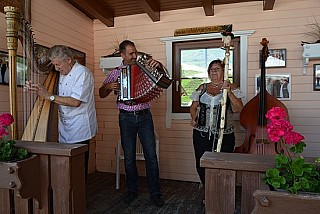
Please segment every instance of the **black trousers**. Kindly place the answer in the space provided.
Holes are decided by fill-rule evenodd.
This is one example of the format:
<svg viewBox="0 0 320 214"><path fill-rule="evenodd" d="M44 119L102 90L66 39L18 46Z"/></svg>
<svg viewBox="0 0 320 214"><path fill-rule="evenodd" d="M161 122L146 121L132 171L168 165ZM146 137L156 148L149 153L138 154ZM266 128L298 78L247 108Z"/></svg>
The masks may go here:
<svg viewBox="0 0 320 214"><path fill-rule="evenodd" d="M200 159L205 152L208 151L212 152L213 142L215 139L214 145L214 149L215 151L217 145L218 139L218 135L217 133L215 137L212 133L209 140L209 135L208 133L199 131L194 129L193 132L193 143L195 155L197 172L201 181L204 186L205 184L205 168L201 167L200 166ZM234 150L235 142L235 138L234 133L230 133L232 134L224 134L221 148L221 152L225 152L232 153Z"/></svg>

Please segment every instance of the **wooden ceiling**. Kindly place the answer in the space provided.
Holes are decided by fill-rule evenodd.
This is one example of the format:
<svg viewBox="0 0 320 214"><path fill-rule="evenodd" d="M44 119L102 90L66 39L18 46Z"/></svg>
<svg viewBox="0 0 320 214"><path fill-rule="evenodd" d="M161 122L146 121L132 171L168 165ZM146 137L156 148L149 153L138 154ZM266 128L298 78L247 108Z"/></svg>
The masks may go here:
<svg viewBox="0 0 320 214"><path fill-rule="evenodd" d="M66 0L79 10L93 20L97 19L109 27L114 27L114 18L117 17L146 13L150 18L153 22L161 21L160 12L174 10L191 8L198 7L203 7L204 11L204 16L214 16L214 6L219 5L246 2L256 1L260 1L262 10L272 10L275 4L275 0Z"/></svg>

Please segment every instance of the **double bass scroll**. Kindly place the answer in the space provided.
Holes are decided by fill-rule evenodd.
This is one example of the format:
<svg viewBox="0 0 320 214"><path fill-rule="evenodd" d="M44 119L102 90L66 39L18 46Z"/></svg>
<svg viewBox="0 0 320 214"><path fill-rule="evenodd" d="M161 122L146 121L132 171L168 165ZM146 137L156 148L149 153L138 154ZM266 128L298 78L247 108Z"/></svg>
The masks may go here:
<svg viewBox="0 0 320 214"><path fill-rule="evenodd" d="M279 107L283 109L287 112L287 109L285 105L275 97L269 94L266 89L266 73L265 62L268 57L268 46L269 41L264 37L260 43L263 47L261 53L261 58L260 60L261 64L260 85L260 89L259 93L246 104L240 114L240 123L242 127L246 129L246 135L244 143L240 146L235 148L234 152L241 153L246 153L264 155L273 155L282 152L280 147L279 149L277 143L270 143L266 130L267 120L265 116L268 110L274 107Z"/></svg>

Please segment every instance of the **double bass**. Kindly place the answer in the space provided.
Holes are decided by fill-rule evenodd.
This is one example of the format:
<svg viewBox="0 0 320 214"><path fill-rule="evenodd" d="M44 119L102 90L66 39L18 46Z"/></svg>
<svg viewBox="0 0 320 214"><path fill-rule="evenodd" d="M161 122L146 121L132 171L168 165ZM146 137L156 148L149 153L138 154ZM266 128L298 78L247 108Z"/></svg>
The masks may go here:
<svg viewBox="0 0 320 214"><path fill-rule="evenodd" d="M269 141L268 136L266 130L267 120L265 116L268 110L274 107L279 107L283 109L287 112L287 109L285 105L275 97L269 94L266 89L266 79L265 75L266 73L265 62L268 57L268 46L269 41L264 37L260 43L263 47L260 56L261 67L260 84L260 89L259 93L246 104L240 114L240 123L242 127L246 129L246 135L244 143L240 146L235 148L234 152L239 153L244 153L264 155L274 155L283 152L277 143L273 143Z"/></svg>

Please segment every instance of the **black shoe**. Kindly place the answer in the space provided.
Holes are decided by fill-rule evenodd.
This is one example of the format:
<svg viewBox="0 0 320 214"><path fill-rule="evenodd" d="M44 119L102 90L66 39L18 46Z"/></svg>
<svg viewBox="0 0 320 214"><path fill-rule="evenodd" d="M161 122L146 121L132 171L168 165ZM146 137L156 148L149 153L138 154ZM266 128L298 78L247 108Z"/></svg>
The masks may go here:
<svg viewBox="0 0 320 214"><path fill-rule="evenodd" d="M129 192L123 197L122 201L123 199L123 202L128 204L132 202L137 198L137 194L133 192Z"/></svg>
<svg viewBox="0 0 320 214"><path fill-rule="evenodd" d="M158 207L163 207L164 205L164 201L161 197L161 195L154 195L156 196L152 196L151 199L154 205L156 205Z"/></svg>
<svg viewBox="0 0 320 214"><path fill-rule="evenodd" d="M201 206L204 207L205 207L205 202L204 198L201 202Z"/></svg>

